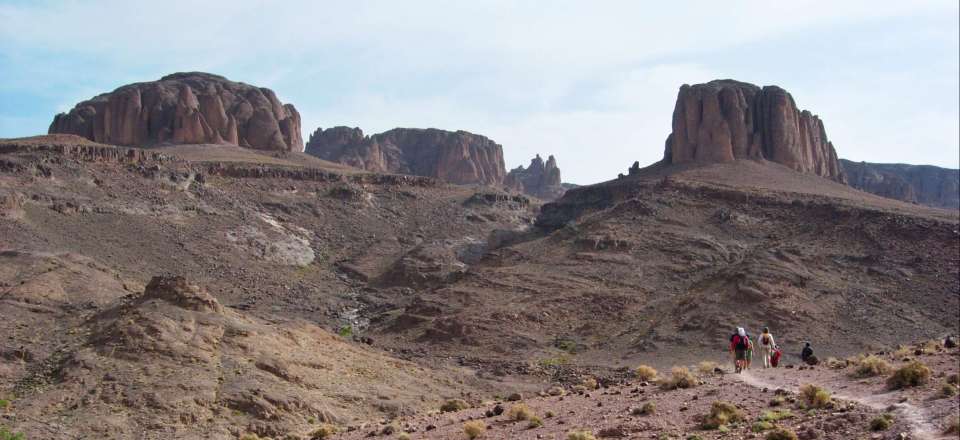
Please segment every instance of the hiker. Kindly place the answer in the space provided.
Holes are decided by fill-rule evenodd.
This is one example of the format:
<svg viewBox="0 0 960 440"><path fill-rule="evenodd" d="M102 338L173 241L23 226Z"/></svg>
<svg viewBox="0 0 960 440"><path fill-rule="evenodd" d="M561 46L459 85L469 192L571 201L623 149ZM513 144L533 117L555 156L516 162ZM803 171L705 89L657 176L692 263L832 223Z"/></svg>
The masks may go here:
<svg viewBox="0 0 960 440"><path fill-rule="evenodd" d="M730 350L734 357L735 369L736 373L741 373L746 366L747 352L750 343L746 332L742 327L738 327L730 339Z"/></svg>
<svg viewBox="0 0 960 440"><path fill-rule="evenodd" d="M747 350L745 364L745 368L748 369L751 367L753 357L754 345L750 336L748 332L745 332L746 336L747 344Z"/></svg>
<svg viewBox="0 0 960 440"><path fill-rule="evenodd" d="M801 353L801 360L806 363L809 363L811 359L814 355L811 346L811 342L806 342L804 347Z"/></svg>
<svg viewBox="0 0 960 440"><path fill-rule="evenodd" d="M764 327L762 333L758 339L759 345L759 353L763 361L764 368L768 368L771 367L771 357L776 347L774 339L768 327Z"/></svg>

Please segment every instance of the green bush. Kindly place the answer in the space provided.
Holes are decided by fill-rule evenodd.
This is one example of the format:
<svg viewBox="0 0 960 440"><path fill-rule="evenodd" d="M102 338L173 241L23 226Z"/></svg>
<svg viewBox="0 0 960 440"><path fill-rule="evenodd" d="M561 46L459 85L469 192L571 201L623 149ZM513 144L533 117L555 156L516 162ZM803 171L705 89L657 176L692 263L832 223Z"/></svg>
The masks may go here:
<svg viewBox="0 0 960 440"><path fill-rule="evenodd" d="M769 422L776 422L785 419L792 418L793 416L792 412L788 408L783 410L771 411L766 411L760 416L759 420Z"/></svg>
<svg viewBox="0 0 960 440"><path fill-rule="evenodd" d="M22 433L16 433L8 430L6 427L0 426L0 440L25 440L26 436Z"/></svg>
<svg viewBox="0 0 960 440"><path fill-rule="evenodd" d="M776 426L774 424L767 421L761 421L755 422L751 429L753 433L758 433L770 430Z"/></svg>
<svg viewBox="0 0 960 440"><path fill-rule="evenodd" d="M929 381L931 374L931 370L921 362L917 361L912 361L894 372L887 382L890 389L899 389L919 386L925 384Z"/></svg>

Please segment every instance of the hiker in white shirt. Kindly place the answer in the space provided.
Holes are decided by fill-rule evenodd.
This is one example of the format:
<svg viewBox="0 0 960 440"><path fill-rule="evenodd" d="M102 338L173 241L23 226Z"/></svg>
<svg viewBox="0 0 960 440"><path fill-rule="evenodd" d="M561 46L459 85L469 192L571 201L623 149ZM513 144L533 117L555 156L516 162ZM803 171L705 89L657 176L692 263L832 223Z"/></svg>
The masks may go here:
<svg viewBox="0 0 960 440"><path fill-rule="evenodd" d="M760 355L763 361L764 368L769 368L771 364L770 360L776 346L775 341L768 327L764 327L763 331L758 340Z"/></svg>

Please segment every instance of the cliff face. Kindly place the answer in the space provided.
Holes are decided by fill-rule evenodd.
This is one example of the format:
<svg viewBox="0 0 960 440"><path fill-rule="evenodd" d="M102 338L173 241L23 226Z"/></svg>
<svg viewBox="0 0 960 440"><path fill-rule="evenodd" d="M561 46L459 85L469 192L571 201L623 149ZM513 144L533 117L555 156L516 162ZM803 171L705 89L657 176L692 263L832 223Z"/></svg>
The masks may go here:
<svg viewBox="0 0 960 440"><path fill-rule="evenodd" d="M566 189L562 186L561 175L554 156L549 156L546 164L538 154L531 161L529 167L519 166L508 173L504 182L504 186L510 189L548 201L552 201L562 196Z"/></svg>
<svg viewBox="0 0 960 440"><path fill-rule="evenodd" d="M894 199L936 207L954 209L960 208L960 170L943 168L926 165L884 164L857 162L841 159L840 162L850 185L863 191Z"/></svg>
<svg viewBox="0 0 960 440"><path fill-rule="evenodd" d="M409 174L432 177L456 184L473 184L502 185L505 174L502 146L483 136L461 131L454 132L435 129L398 128L366 137L359 128L334 127L329 129L317 129L310 137L305 151L320 158L375 172Z"/></svg>
<svg viewBox="0 0 960 440"><path fill-rule="evenodd" d="M221 76L197 72L169 74L158 81L130 84L78 104L70 112L56 115L48 130L50 134L75 134L100 143L130 146L145 146L168 143L177 144L232 144L255 149L301 151L303 147L300 116L292 104L282 104L271 90L231 81Z"/></svg>
<svg viewBox="0 0 960 440"><path fill-rule="evenodd" d="M828 139L822 121L807 110L800 111L789 93L776 86L759 87L751 84L728 80L716 80L705 84L683 85L680 89L673 115L672 132L667 139L664 160L669 163L706 162L720 162L738 159L764 159L782 164L801 172L815 174L840 182L846 182L834 148Z"/></svg>

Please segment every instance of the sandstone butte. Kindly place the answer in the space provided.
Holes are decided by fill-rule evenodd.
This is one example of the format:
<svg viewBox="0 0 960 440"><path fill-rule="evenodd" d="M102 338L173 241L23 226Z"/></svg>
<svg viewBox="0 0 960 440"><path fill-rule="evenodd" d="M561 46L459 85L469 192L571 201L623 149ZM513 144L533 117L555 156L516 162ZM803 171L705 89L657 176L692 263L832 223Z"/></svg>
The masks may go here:
<svg viewBox="0 0 960 440"><path fill-rule="evenodd" d="M834 148L828 138L822 121L809 111L798 109L792 96L782 88L775 86L759 87L755 85L731 80L716 80L703 84L683 85L679 91L672 121L672 132L666 140L664 162L674 164L724 162L739 159L762 159L781 164L800 172L814 174L836 181L845 183L846 179Z"/></svg>
<svg viewBox="0 0 960 440"><path fill-rule="evenodd" d="M366 137L361 129L339 126L327 129L318 128L310 137L306 145L306 153L328 160L375 172L410 174L437 178L455 184L478 184L500 186L506 176L502 146L484 136L462 131L450 131L435 129L398 128Z"/></svg>
<svg viewBox="0 0 960 440"><path fill-rule="evenodd" d="M510 189L548 201L557 199L565 192L561 180L561 174L554 156L550 155L545 163L538 153L528 167L519 166L508 173L504 182L504 186Z"/></svg>
<svg viewBox="0 0 960 440"><path fill-rule="evenodd" d="M230 81L222 76L198 72L168 74L157 81L130 84L80 103L68 112L56 115L48 130L50 134L75 134L100 143L130 146L148 146L162 144L229 144L264 150L303 151L300 116L293 105L281 103L273 91L239 82Z"/></svg>

